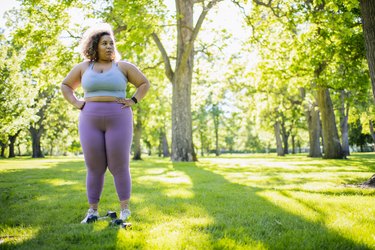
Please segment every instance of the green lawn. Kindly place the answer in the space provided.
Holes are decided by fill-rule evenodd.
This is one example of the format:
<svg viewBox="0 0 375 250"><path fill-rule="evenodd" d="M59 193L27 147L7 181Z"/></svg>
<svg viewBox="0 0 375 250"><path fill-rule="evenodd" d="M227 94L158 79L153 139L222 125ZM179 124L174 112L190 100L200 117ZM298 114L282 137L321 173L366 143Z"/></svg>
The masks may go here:
<svg viewBox="0 0 375 250"><path fill-rule="evenodd" d="M133 227L129 230L112 227L105 221L85 225L79 224L87 209L85 190L85 168L82 158L56 158L36 159L22 158L10 160L6 159L0 160L0 249L190 249L375 249L375 190L358 188L354 184L366 181L375 171L375 153L353 155L347 160L333 160L311 159L305 156L289 156L281 158L270 155L225 156L218 158L203 158L197 163L172 163L168 159L150 158L132 163L133 190L131 206ZM108 210L118 210L117 197L111 176L108 171L100 207L101 215Z"/></svg>

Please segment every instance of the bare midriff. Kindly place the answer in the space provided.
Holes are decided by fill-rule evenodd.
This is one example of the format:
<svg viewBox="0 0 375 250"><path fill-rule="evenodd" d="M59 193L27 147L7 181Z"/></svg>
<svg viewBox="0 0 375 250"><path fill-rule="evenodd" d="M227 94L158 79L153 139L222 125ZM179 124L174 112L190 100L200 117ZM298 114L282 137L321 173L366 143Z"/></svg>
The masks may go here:
<svg viewBox="0 0 375 250"><path fill-rule="evenodd" d="M119 99L117 97L109 96L97 96L95 97L89 97L85 98L85 101L88 102L115 102Z"/></svg>

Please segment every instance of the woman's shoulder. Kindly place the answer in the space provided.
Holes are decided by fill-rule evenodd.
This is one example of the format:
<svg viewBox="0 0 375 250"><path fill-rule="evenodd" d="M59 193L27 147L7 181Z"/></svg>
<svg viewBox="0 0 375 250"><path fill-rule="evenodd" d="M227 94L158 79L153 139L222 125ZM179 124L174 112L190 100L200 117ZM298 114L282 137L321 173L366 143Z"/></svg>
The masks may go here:
<svg viewBox="0 0 375 250"><path fill-rule="evenodd" d="M129 62L124 60L122 60L115 62L117 63L119 68L125 75L126 76L128 76L129 73L134 71L134 69L138 68L133 64Z"/></svg>
<svg viewBox="0 0 375 250"><path fill-rule="evenodd" d="M91 61L87 60L83 61L75 65L75 67L82 69L86 70L85 69L91 64Z"/></svg>
<svg viewBox="0 0 375 250"><path fill-rule="evenodd" d="M120 67L125 68L135 67L135 65L130 62L123 60L119 60L117 63Z"/></svg>
<svg viewBox="0 0 375 250"><path fill-rule="evenodd" d="M89 66L91 62L87 60L86 60L84 61L83 61L75 65L74 65L72 70L76 72L80 72L81 74L81 75L86 71Z"/></svg>

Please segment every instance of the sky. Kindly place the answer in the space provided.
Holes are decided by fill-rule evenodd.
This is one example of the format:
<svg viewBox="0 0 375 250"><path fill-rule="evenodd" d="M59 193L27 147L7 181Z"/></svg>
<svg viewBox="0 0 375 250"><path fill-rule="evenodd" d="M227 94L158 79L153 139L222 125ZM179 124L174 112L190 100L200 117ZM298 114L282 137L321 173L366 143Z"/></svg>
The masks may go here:
<svg viewBox="0 0 375 250"><path fill-rule="evenodd" d="M207 27L208 25L213 26L224 28L234 34L239 38L243 38L246 35L241 28L241 16L238 10L236 10L233 4L229 4L225 1L221 3L215 8L209 12L209 16L215 21L210 24L204 23ZM0 0L0 27L5 29L5 25L4 12L12 8L19 6L18 2L14 0ZM174 0L164 0L168 8L173 12L175 8ZM79 15L72 15L76 17L75 22L80 23ZM196 13L197 16L199 13Z"/></svg>
<svg viewBox="0 0 375 250"><path fill-rule="evenodd" d="M229 45L224 49L223 53L230 55L234 52L241 53L241 43L247 40L250 35L250 29L243 30L243 17L238 8L228 1L222 1L211 9L208 13L204 22L202 28L208 30L220 30L225 29L230 34L232 34L232 38ZM5 22L4 15L5 11L9 10L15 7L19 7L19 3L15 0L0 0L0 28L5 29ZM78 9L73 9L70 13L72 17L72 22L86 27L90 25L93 21L84 20L82 15ZM215 32L208 32L200 31L199 36L202 39L209 42L214 40ZM171 13L175 13L175 0L163 0ZM70 37L68 35L63 33L61 37L63 43L69 44L72 42L66 37ZM197 20L201 10L197 8L194 19ZM251 2L246 6L246 10L251 9ZM164 41L166 47L168 47L167 41ZM256 60L249 60L254 63Z"/></svg>
<svg viewBox="0 0 375 250"><path fill-rule="evenodd" d="M11 8L19 6L19 5L16 1L12 0L0 0L0 27L3 28L5 27L5 22L4 15L5 11L10 10Z"/></svg>

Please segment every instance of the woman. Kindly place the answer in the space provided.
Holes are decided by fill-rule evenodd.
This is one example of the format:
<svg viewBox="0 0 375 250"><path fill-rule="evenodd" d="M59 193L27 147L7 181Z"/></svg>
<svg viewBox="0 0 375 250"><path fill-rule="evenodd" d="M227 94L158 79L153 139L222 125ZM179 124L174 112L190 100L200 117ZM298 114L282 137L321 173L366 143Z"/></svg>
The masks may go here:
<svg viewBox="0 0 375 250"><path fill-rule="evenodd" d="M86 223L89 216L93 215L98 216L98 205L103 187L104 177L107 167L113 176L121 207L120 218L125 221L130 215L129 202L131 191L131 177L129 167L130 149L132 140L133 126L131 106L142 100L151 85L140 70L131 63L124 61L119 61L112 29L107 23L88 30L81 43L82 54L86 60L76 65L62 82L61 90L65 99L71 104L81 111L79 119L79 131L81 144L87 169L86 185L89 208L86 216L81 223ZM128 81L136 87L136 93L130 98L126 98L126 87ZM81 83L84 93L84 100L78 100L73 93Z"/></svg>

